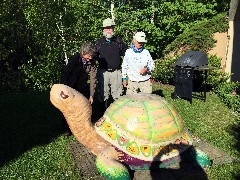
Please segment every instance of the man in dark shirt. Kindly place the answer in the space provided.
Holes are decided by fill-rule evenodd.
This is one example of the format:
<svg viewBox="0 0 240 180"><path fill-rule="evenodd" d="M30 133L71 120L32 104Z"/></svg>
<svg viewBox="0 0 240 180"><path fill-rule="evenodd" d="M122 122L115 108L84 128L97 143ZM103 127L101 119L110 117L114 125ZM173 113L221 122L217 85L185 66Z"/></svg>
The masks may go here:
<svg viewBox="0 0 240 180"><path fill-rule="evenodd" d="M68 63L65 67L62 76L61 80L62 82L61 83L69 86L73 88L81 93L88 99L91 104L93 103L93 98L95 90L96 84L96 71L97 73L96 62L94 58L93 60L94 52L94 48L92 44L90 43L83 43L81 47L80 53L76 53L75 55L71 57ZM88 77L90 74L90 86L89 88L88 81Z"/></svg>
<svg viewBox="0 0 240 180"><path fill-rule="evenodd" d="M61 79L61 83L73 88L78 91L82 94L88 99L91 105L93 102L93 98L96 86L96 74L97 70L96 66L96 62L94 58L95 54L95 50L93 45L89 42L87 42L82 44L80 51L70 58L68 63L64 68ZM71 132L66 121L64 117L62 117L63 123L63 131L65 132L69 135L71 135ZM90 75L90 85L89 87L88 81Z"/></svg>
<svg viewBox="0 0 240 180"><path fill-rule="evenodd" d="M107 100L109 99L110 93L114 101L115 100L121 96L122 92L122 87L121 64L121 56L124 56L127 47L123 41L118 37L114 36L114 27L115 25L112 19L107 18L103 22L103 33L104 37L101 38L96 41L96 59L97 59L99 63L99 67L97 71L97 75L99 91L99 99L101 103L104 103L104 106L107 107Z"/></svg>

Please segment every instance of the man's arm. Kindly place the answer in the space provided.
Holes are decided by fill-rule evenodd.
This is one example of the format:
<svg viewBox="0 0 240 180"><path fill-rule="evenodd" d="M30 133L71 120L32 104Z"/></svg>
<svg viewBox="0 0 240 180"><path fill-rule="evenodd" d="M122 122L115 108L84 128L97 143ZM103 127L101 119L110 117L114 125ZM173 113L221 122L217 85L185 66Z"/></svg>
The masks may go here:
<svg viewBox="0 0 240 180"><path fill-rule="evenodd" d="M94 58L92 61L91 68L89 74L90 72L90 96L94 96L96 85L96 77L97 71L96 62Z"/></svg>

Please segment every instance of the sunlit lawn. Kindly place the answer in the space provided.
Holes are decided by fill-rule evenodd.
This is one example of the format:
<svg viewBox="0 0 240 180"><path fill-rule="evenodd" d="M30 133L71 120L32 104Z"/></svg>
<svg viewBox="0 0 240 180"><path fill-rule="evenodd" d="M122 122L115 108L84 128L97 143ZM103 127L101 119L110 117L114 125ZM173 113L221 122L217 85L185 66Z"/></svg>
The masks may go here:
<svg viewBox="0 0 240 180"><path fill-rule="evenodd" d="M0 112L1 116L0 127L0 179L81 179L81 175L75 166L73 158L68 149L68 143L74 140L74 137L64 135L62 129L61 113L55 108L51 104L49 100L49 92L42 92L38 93L29 93L10 95L4 95L0 96ZM154 85L154 93L158 94L163 96L174 104L182 116L186 127L190 132L199 137L206 140L211 144L217 147L232 156L236 157L240 157L239 148L239 120L238 115L226 107L215 94L208 93L206 102L194 98L192 104L185 100L181 99L171 100L171 93L174 91L172 86ZM235 163L216 166L212 166L207 172L209 179L236 179L239 177L240 165ZM98 106L96 101L93 108Z"/></svg>

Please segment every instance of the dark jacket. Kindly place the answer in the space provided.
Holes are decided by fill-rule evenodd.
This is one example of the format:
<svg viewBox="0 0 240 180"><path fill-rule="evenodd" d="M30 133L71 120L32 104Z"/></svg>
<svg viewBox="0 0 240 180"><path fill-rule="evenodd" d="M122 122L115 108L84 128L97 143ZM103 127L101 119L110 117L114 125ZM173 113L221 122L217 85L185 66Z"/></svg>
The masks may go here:
<svg viewBox="0 0 240 180"><path fill-rule="evenodd" d="M64 67L61 79L61 83L71 87L75 89L80 92L81 92L81 90L87 87L88 83L88 77L90 74L90 96L93 96L95 91L96 85L96 63L95 59L93 59L85 64L83 62L81 58L79 53L76 54L70 58L68 64Z"/></svg>
<svg viewBox="0 0 240 180"><path fill-rule="evenodd" d="M113 36L110 42L106 41L106 38L104 37L101 38L96 41L96 56L99 63L99 67L103 69L113 69L111 70L119 69L121 66L121 56L124 56L126 49L127 51L127 47L126 45L120 38Z"/></svg>

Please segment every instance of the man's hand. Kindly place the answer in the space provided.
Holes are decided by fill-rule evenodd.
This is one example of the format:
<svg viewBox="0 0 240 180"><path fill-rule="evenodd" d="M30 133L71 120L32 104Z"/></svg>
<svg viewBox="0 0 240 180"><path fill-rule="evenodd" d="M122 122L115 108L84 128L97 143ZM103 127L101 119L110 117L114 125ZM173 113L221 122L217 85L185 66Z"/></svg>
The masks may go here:
<svg viewBox="0 0 240 180"><path fill-rule="evenodd" d="M147 73L148 70L149 69L145 67L140 70L140 74L143 75Z"/></svg>
<svg viewBox="0 0 240 180"><path fill-rule="evenodd" d="M90 95L89 100L89 101L92 106L93 101L93 97L91 96Z"/></svg>
<svg viewBox="0 0 240 180"><path fill-rule="evenodd" d="M123 80L122 84L124 85L122 86L126 88L127 87L127 83L126 80Z"/></svg>

